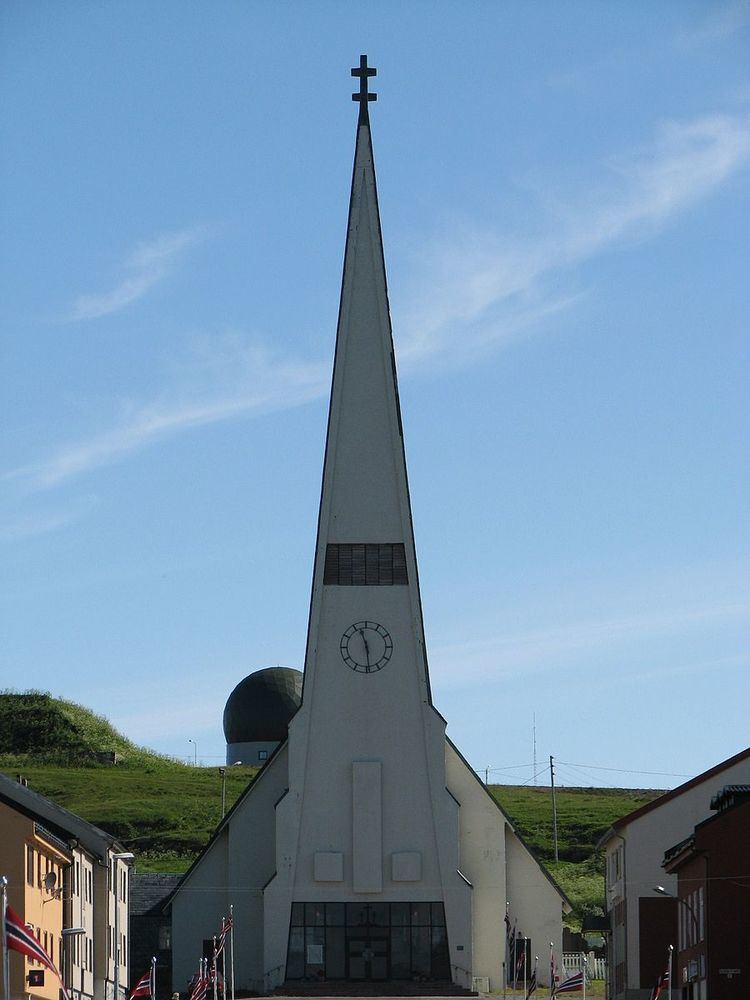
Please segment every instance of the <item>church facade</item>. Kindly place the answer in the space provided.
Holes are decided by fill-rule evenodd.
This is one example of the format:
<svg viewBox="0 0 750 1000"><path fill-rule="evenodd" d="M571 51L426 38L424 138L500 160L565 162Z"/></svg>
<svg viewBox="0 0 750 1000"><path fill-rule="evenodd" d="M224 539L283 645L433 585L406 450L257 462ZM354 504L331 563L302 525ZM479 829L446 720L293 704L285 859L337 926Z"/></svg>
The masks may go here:
<svg viewBox="0 0 750 1000"><path fill-rule="evenodd" d="M211 934L232 904L235 922L235 976L237 988L267 993L283 983L342 980L357 982L432 981L471 987L474 977L488 977L492 989L503 988L507 913L538 955L547 957L551 941L560 953L565 897L520 839L511 822L446 735L446 723L432 703L422 616L370 129L368 77L375 74L363 58L360 67L359 114L327 436L301 704L288 726L288 735L222 823L172 898L173 988L183 991ZM546 982L548 961L541 959L538 980Z"/></svg>

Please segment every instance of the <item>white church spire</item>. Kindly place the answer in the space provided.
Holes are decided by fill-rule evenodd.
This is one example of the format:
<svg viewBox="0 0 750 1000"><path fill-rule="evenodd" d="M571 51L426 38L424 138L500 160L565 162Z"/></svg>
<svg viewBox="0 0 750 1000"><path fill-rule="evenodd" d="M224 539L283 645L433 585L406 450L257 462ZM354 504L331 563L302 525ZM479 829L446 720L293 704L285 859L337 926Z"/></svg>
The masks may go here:
<svg viewBox="0 0 750 1000"><path fill-rule="evenodd" d="M359 112L321 498L306 672L308 688L315 670L316 633L330 601L361 604L360 621L376 620L375 605L397 602L408 609L416 663L426 702L430 699L397 381L368 106L377 96L368 89L368 79L376 74L364 55L351 74L360 78L360 90L351 97L359 103ZM347 638L342 634L340 648L354 671L367 672L393 653L391 642L363 627ZM354 588L344 596L343 588Z"/></svg>

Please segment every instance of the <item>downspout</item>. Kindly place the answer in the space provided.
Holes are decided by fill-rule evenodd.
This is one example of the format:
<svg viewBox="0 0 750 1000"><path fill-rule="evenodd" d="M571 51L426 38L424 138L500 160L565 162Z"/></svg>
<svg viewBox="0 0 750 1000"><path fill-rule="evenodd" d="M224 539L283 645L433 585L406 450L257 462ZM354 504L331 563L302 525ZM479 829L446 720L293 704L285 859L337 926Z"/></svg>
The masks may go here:
<svg viewBox="0 0 750 1000"><path fill-rule="evenodd" d="M628 913L627 870L626 852L627 844L626 839L619 832L613 835L622 841L623 848L622 878L624 890L625 912L624 954L625 974L624 993L627 994L628 984L628 938L629 928Z"/></svg>

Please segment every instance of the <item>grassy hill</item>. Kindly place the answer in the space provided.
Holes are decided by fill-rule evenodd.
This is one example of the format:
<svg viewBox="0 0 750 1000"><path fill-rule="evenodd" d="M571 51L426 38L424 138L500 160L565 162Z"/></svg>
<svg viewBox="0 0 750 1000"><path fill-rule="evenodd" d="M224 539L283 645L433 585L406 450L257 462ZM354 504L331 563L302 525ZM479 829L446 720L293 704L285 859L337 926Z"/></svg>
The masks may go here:
<svg viewBox="0 0 750 1000"><path fill-rule="evenodd" d="M138 871L184 871L210 837L221 815L221 779L217 768L192 767L139 747L120 734L105 720L82 707L38 692L0 694L0 772L13 776L21 772L31 787L111 833L136 854ZM550 790L542 787L491 785L490 791L515 823L526 842L544 862L575 904L574 926L586 911L595 911L603 905L602 857L594 845L613 821L659 794L655 790L567 788L557 789L557 802L560 862L554 863ZM228 810L257 772L255 768L233 767L226 771L226 802ZM116 751L120 763L107 766L97 762L96 752Z"/></svg>
<svg viewBox="0 0 750 1000"><path fill-rule="evenodd" d="M138 746L118 732L106 719L75 703L52 697L48 692L30 691L19 693L5 691L0 693L0 758L9 756L19 763L27 759L35 763L46 761L53 763L96 763L98 753L115 752L124 764L137 765L159 762L166 766L176 763L170 759Z"/></svg>

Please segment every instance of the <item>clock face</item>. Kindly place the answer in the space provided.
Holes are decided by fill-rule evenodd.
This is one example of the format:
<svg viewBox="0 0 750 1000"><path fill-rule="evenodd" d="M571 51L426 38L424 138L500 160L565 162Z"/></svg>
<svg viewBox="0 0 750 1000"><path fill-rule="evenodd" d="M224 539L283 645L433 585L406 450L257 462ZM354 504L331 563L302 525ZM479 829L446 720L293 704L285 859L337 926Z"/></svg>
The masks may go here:
<svg viewBox="0 0 750 1000"><path fill-rule="evenodd" d="M383 668L391 658L393 647L391 636L383 626L373 621L361 621L355 623L344 632L340 644L340 652L346 664L354 671L365 673L376 672Z"/></svg>

